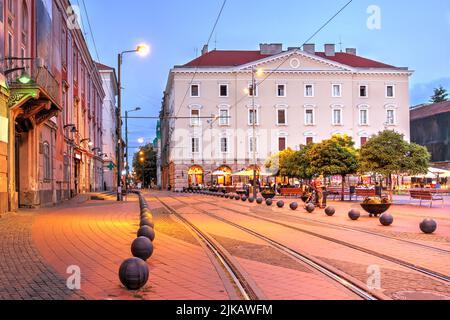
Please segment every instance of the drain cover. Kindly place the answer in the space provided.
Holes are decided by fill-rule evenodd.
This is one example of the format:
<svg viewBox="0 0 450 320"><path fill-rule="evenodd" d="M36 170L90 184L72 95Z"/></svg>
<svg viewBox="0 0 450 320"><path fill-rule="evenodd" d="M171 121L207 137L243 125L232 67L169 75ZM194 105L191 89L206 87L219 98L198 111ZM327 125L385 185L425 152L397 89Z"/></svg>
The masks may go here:
<svg viewBox="0 0 450 320"><path fill-rule="evenodd" d="M450 297L442 294L433 292L417 291L401 291L403 292L398 292L393 294L394 299L403 300L450 300Z"/></svg>

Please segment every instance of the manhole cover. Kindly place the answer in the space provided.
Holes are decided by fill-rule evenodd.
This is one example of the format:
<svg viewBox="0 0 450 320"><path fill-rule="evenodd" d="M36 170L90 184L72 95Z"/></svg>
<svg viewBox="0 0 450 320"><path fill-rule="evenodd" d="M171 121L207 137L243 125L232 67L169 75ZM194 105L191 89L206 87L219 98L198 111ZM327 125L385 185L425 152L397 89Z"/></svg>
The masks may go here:
<svg viewBox="0 0 450 320"><path fill-rule="evenodd" d="M439 293L430 292L418 291L405 291L401 292L398 292L393 294L394 299L403 300L450 300L450 297Z"/></svg>

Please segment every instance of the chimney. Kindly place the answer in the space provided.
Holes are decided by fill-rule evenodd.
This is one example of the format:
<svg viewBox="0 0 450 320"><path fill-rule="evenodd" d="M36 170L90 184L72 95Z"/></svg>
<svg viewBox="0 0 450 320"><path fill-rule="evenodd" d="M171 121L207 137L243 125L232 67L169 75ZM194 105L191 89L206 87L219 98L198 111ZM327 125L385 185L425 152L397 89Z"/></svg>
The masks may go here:
<svg viewBox="0 0 450 320"><path fill-rule="evenodd" d="M303 48L303 51L307 53L312 54L314 55L316 51L315 50L315 44L305 44Z"/></svg>
<svg viewBox="0 0 450 320"><path fill-rule="evenodd" d="M357 53L357 52L356 48L347 48L346 51L347 54L356 55Z"/></svg>
<svg viewBox="0 0 450 320"><path fill-rule="evenodd" d="M260 53L263 55L273 55L281 53L283 51L282 44L260 44Z"/></svg>
<svg viewBox="0 0 450 320"><path fill-rule="evenodd" d="M202 55L206 54L207 52L208 54L208 46L206 43L203 47L202 51Z"/></svg>
<svg viewBox="0 0 450 320"><path fill-rule="evenodd" d="M325 55L328 56L335 56L335 44L325 44Z"/></svg>

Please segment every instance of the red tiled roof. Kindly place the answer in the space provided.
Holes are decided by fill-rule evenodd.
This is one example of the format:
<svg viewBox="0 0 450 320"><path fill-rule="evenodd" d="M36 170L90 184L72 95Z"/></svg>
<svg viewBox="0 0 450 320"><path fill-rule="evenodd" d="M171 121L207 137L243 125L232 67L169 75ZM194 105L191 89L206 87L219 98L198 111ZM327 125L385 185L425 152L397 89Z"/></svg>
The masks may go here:
<svg viewBox="0 0 450 320"><path fill-rule="evenodd" d="M317 56L337 62L341 64L347 65L352 67L363 68L396 68L395 66L389 65L373 60L358 56L346 53L341 52L337 52L334 56L327 56L322 52L316 52Z"/></svg>
<svg viewBox="0 0 450 320"><path fill-rule="evenodd" d="M450 112L450 101L445 101L447 102L444 102L433 104L422 106L411 110L410 113L411 120L416 120L430 117L436 115L444 113Z"/></svg>
<svg viewBox="0 0 450 320"><path fill-rule="evenodd" d="M216 67L237 66L241 65L266 58L272 55L263 55L258 51L219 51L215 50L207 53L199 57L184 65L184 67Z"/></svg>
<svg viewBox="0 0 450 320"><path fill-rule="evenodd" d="M272 56L273 55L263 55L258 51L239 51L215 50L209 52L204 55L199 57L184 65L183 67L228 67L237 66L256 61ZM337 52L335 56L326 56L324 52L316 52L316 56L323 58L346 65L353 67L366 68L397 68L383 63L347 53Z"/></svg>

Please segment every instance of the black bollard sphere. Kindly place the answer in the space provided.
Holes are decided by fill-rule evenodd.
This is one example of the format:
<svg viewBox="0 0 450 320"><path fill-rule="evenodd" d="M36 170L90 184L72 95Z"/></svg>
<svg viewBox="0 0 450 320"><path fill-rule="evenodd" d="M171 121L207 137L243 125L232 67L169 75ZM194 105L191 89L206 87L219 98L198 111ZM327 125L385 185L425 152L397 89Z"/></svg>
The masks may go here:
<svg viewBox="0 0 450 320"><path fill-rule="evenodd" d="M236 194L235 199L237 201L241 200L241 198L238 194L237 196Z"/></svg>
<svg viewBox="0 0 450 320"><path fill-rule="evenodd" d="M131 258L124 261L121 265L119 271L119 278L122 284L129 290L137 290L143 287L147 283L149 276L149 269L147 264L142 259L136 258Z"/></svg>
<svg viewBox="0 0 450 320"><path fill-rule="evenodd" d="M284 201L280 200L277 202L277 207L279 208L283 208L285 204Z"/></svg>
<svg viewBox="0 0 450 320"><path fill-rule="evenodd" d="M388 213L386 213L382 215L379 220L380 220L380 223L384 226L391 226L394 221L394 219L392 215Z"/></svg>
<svg viewBox="0 0 450 320"><path fill-rule="evenodd" d="M145 237L149 239L149 240L153 242L155 238L155 231L149 226L143 226L138 230L137 237Z"/></svg>
<svg viewBox="0 0 450 320"><path fill-rule="evenodd" d="M420 225L420 228L422 232L426 234L430 234L434 233L437 229L437 222L432 219L429 218L424 220L423 221Z"/></svg>
<svg viewBox="0 0 450 320"><path fill-rule="evenodd" d="M225 194L224 196L226 200L227 199L229 198L229 194Z"/></svg>
<svg viewBox="0 0 450 320"><path fill-rule="evenodd" d="M361 215L359 211L355 209L352 209L348 214L349 218L354 221L355 221L359 219Z"/></svg>
<svg viewBox="0 0 450 320"><path fill-rule="evenodd" d="M326 215L331 217L332 216L336 213L336 211L334 207L327 207L325 210Z"/></svg>
<svg viewBox="0 0 450 320"><path fill-rule="evenodd" d="M306 211L309 213L313 213L315 209L315 208L314 204L310 203L306 206Z"/></svg>
<svg viewBox="0 0 450 320"><path fill-rule="evenodd" d="M262 204L264 200L262 199L264 198L257 198L256 200L257 204Z"/></svg>
<svg viewBox="0 0 450 320"><path fill-rule="evenodd" d="M152 243L149 238L145 237L140 237L136 239L132 242L131 248L131 252L133 256L141 259L145 261L149 259L153 253L154 248Z"/></svg>
<svg viewBox="0 0 450 320"><path fill-rule="evenodd" d="M148 214L152 214L151 210L147 209L149 208L145 208L141 210L141 215Z"/></svg>
<svg viewBox="0 0 450 320"><path fill-rule="evenodd" d="M267 199L266 202L267 207L268 206L272 206L273 202L273 200L271 199Z"/></svg>
<svg viewBox="0 0 450 320"><path fill-rule="evenodd" d="M152 222L154 222L154 218L152 214L151 214L145 213L147 214L141 215L141 220L146 219L147 219Z"/></svg>
<svg viewBox="0 0 450 320"><path fill-rule="evenodd" d="M253 203L255 201L254 196L253 198L252 196L248 198L248 202L251 203Z"/></svg>
<svg viewBox="0 0 450 320"><path fill-rule="evenodd" d="M247 201L247 197L245 195L241 197L241 199L244 203L245 202Z"/></svg>
<svg viewBox="0 0 450 320"><path fill-rule="evenodd" d="M296 202L294 202L290 204L290 209L294 211L298 209L298 203Z"/></svg>
<svg viewBox="0 0 450 320"><path fill-rule="evenodd" d="M148 218L143 218L140 223L140 227L142 227L146 225L147 226L151 226L149 227L154 228L154 224L153 220L152 220Z"/></svg>

